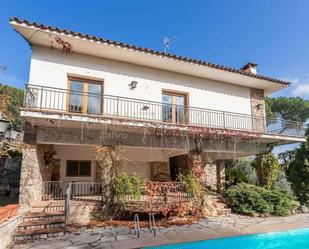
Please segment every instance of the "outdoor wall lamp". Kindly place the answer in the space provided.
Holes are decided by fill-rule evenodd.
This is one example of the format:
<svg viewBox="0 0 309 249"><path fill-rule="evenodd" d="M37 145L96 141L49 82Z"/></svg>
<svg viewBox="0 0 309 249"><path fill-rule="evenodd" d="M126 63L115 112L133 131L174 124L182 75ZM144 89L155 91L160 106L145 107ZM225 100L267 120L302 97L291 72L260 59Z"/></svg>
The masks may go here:
<svg viewBox="0 0 309 249"><path fill-rule="evenodd" d="M145 105L144 105L142 109L142 110L147 111L149 108L149 106Z"/></svg>
<svg viewBox="0 0 309 249"><path fill-rule="evenodd" d="M132 90L136 88L138 82L134 81L130 81L132 82L129 84L130 89Z"/></svg>
<svg viewBox="0 0 309 249"><path fill-rule="evenodd" d="M263 105L261 104L257 104L256 107L258 110L261 110Z"/></svg>

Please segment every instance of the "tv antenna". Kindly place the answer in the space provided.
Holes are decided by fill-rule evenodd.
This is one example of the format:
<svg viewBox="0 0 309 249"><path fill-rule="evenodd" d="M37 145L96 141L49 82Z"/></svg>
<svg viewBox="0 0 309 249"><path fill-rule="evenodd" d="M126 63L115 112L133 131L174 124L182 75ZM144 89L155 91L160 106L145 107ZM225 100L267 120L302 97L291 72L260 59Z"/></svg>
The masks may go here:
<svg viewBox="0 0 309 249"><path fill-rule="evenodd" d="M7 66L1 65L0 66L0 71L6 71L7 70Z"/></svg>
<svg viewBox="0 0 309 249"><path fill-rule="evenodd" d="M163 39L164 53L167 53L167 49L168 50L170 49L170 45L175 41L177 40L177 37L170 38L169 39L166 35Z"/></svg>

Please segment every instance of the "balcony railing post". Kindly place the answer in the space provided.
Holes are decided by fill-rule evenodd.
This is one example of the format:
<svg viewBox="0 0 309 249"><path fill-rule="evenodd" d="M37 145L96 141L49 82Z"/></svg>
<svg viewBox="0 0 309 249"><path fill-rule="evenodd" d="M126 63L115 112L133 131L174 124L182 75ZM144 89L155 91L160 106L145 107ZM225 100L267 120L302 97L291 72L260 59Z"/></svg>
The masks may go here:
<svg viewBox="0 0 309 249"><path fill-rule="evenodd" d="M226 128L225 121L225 112L223 112L223 128L225 129Z"/></svg>
<svg viewBox="0 0 309 249"><path fill-rule="evenodd" d="M26 102L28 95L28 91L29 91L28 87L26 86L24 91L23 104L24 107L29 107L25 105L27 105L27 102L26 104L27 101Z"/></svg>
<svg viewBox="0 0 309 249"><path fill-rule="evenodd" d="M43 86L41 86L40 93L40 109L42 109L43 95Z"/></svg>
<svg viewBox="0 0 309 249"><path fill-rule="evenodd" d="M116 108L117 114L116 114L118 118L119 114L119 97L117 97L116 100L117 104L116 102Z"/></svg>

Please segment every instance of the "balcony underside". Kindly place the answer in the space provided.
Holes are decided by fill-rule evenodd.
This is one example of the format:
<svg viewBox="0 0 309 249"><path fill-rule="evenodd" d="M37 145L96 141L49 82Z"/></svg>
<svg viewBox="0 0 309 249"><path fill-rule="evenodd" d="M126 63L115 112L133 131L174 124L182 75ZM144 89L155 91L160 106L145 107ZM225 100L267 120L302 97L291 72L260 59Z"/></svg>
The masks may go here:
<svg viewBox="0 0 309 249"><path fill-rule="evenodd" d="M136 120L120 119L100 117L100 118L89 115L71 114L46 111L36 111L23 109L22 114L30 126L27 131L36 135L33 142L40 144L85 145L99 145L101 144L127 148L134 147L139 149L140 153L149 153L149 149L154 153L163 149L170 151L171 155L180 155L188 152L189 150L194 149L196 144L194 138L198 134L200 138L201 149L212 159L234 158L236 157L253 155L265 151L269 145L281 145L306 141L305 139L280 135L275 135L237 130L230 130L215 128L159 123Z"/></svg>

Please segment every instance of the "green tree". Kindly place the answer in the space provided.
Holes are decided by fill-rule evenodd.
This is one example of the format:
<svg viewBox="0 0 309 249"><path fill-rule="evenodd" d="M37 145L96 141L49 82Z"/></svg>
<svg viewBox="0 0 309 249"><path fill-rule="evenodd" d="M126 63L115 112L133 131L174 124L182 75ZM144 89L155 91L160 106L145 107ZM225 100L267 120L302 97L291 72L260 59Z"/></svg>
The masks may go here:
<svg viewBox="0 0 309 249"><path fill-rule="evenodd" d="M234 160L226 160L226 165L228 165L228 167L226 167L226 187L231 187L229 186L235 185L242 182L253 184L257 184L257 178L256 171L251 165L252 161L253 160L247 157L245 158L241 158Z"/></svg>
<svg viewBox="0 0 309 249"><path fill-rule="evenodd" d="M274 98L266 97L265 101L266 105L266 116L271 118L280 117L281 117L286 120L291 120L295 121L304 122L309 118L309 101L303 99L299 97L282 97Z"/></svg>
<svg viewBox="0 0 309 249"><path fill-rule="evenodd" d="M296 150L294 149L292 150L288 150L281 152L278 154L278 158L280 163L281 168L285 171L289 168L289 166L295 159L296 154Z"/></svg>
<svg viewBox="0 0 309 249"><path fill-rule="evenodd" d="M0 84L0 113L1 113L10 121L11 121L15 129L21 131L23 127L23 119L20 115L20 107L22 106L23 102L23 91L20 89L6 85L4 85Z"/></svg>
<svg viewBox="0 0 309 249"><path fill-rule="evenodd" d="M288 171L288 178L292 184L292 188L295 194L299 199L299 201L309 207L309 134L307 130L307 137L306 142L302 143L300 147L296 150L296 154L295 159L292 163L291 161Z"/></svg>

